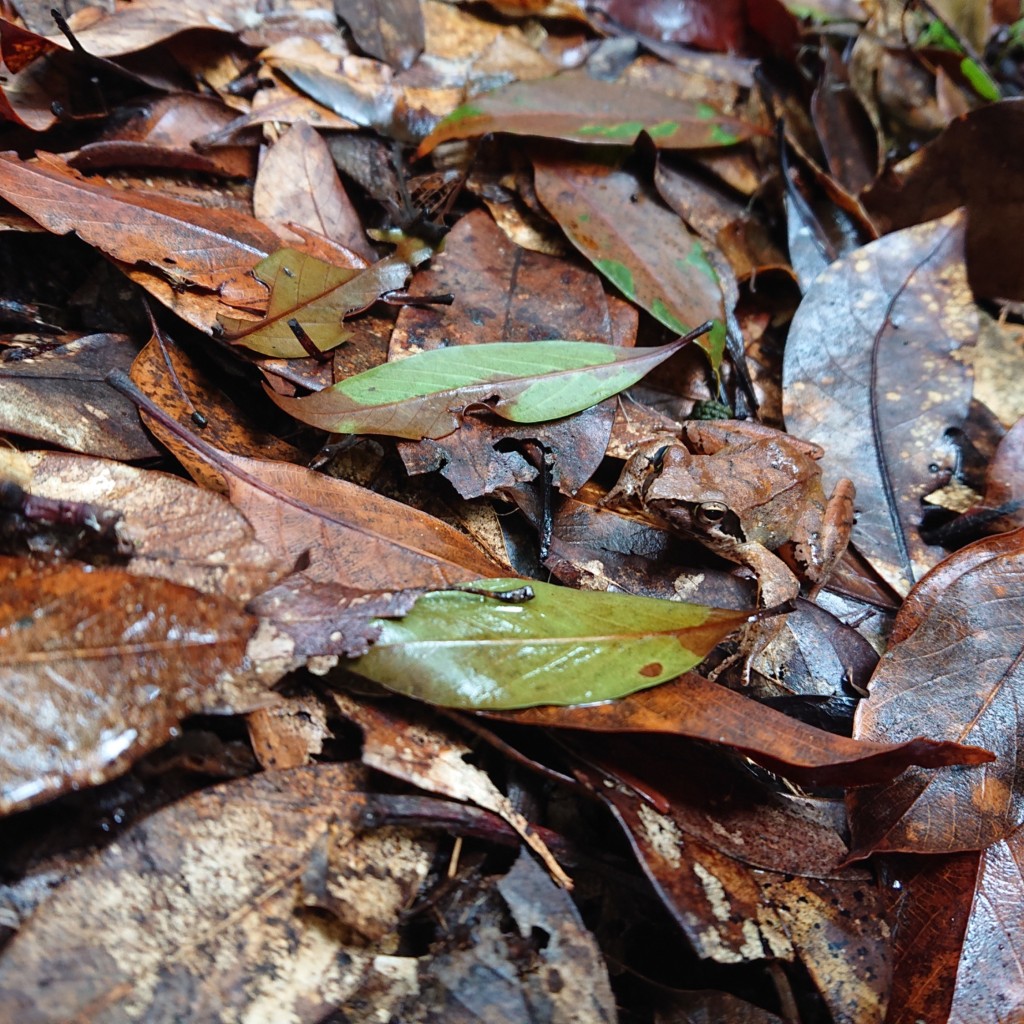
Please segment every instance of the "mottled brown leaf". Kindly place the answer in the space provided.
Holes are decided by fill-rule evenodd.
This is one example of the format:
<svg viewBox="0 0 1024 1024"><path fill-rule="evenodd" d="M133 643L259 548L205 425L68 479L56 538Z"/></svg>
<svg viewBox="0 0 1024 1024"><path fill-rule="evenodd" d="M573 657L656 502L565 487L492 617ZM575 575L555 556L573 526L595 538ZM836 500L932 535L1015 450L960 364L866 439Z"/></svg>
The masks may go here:
<svg viewBox="0 0 1024 1024"><path fill-rule="evenodd" d="M699 323L712 318L716 326L699 342L716 367L721 358L725 339L725 306L719 277L700 240L689 232L678 216L666 208L653 190L628 171L611 169L607 165L534 157L536 195L567 233L570 240L622 293L676 333L683 334Z"/></svg>
<svg viewBox="0 0 1024 1024"><path fill-rule="evenodd" d="M94 334L52 348L30 353L13 351L0 362L0 429L82 453L127 460L150 458L157 454L130 401L109 387L104 378L114 368L127 370L138 349L126 335Z"/></svg>
<svg viewBox="0 0 1024 1024"><path fill-rule="evenodd" d="M969 355L977 333L977 317L963 262L964 214L958 211L945 218L889 235L835 262L816 279L797 311L785 348L784 403L788 430L824 446L823 474L827 491L843 475L856 483L858 517L851 540L890 585L902 594L944 555L942 550L925 544L918 535L922 497L935 488L937 468L952 460L944 432L965 419L970 392Z"/></svg>
<svg viewBox="0 0 1024 1024"><path fill-rule="evenodd" d="M259 542L246 518L226 498L167 473L137 468L106 460L57 453L37 452L25 454L33 474L29 492L46 498L94 503L121 514L119 534L132 550L123 567L135 575L157 577L211 594L243 601L262 590L292 565Z"/></svg>
<svg viewBox="0 0 1024 1024"><path fill-rule="evenodd" d="M257 621L232 602L164 581L137 577L119 569L96 569L76 564L41 567L27 560L0 558L0 700L5 708L0 727L0 812L5 813L39 803L71 788L97 784L119 774L136 759L173 736L181 719L205 706L217 705L216 684L245 671L245 647Z"/></svg>
<svg viewBox="0 0 1024 1024"><path fill-rule="evenodd" d="M290 462L304 462L304 453L264 429L252 414L237 406L204 370L174 341L158 330L131 364L131 379L169 415L188 430L200 430L204 441L240 455ZM194 455L189 447L152 417L142 413L143 421L156 438L172 452L198 483L207 488L223 492L227 488L222 476L206 462Z"/></svg>
<svg viewBox="0 0 1024 1024"><path fill-rule="evenodd" d="M71 1019L137 1022L184 1019L230 1024L244 1019L319 1020L375 977L377 950L365 940L383 938L422 884L431 860L430 845L401 830L356 833L355 825L363 800L364 773L351 765L324 765L264 774L197 793L136 825L57 891L20 932L0 963L0 1017L25 1024L64 1024ZM301 913L303 901L315 906L314 886L333 895L330 914ZM381 989L380 1007L397 998L403 988Z"/></svg>
<svg viewBox="0 0 1024 1024"><path fill-rule="evenodd" d="M686 100L634 85L599 80L583 72L570 72L548 79L516 82L476 97L453 111L421 144L416 155L424 156L442 142L500 132L615 146L629 145L645 130L657 146L674 149L700 149L734 145L759 132L755 126L720 111L706 101Z"/></svg>

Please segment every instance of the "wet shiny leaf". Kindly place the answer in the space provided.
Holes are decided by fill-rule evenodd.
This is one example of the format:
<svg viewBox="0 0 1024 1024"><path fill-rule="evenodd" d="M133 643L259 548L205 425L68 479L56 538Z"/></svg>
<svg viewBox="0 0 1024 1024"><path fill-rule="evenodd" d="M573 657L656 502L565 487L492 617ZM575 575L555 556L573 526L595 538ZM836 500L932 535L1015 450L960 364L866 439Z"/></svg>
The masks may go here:
<svg viewBox="0 0 1024 1024"><path fill-rule="evenodd" d="M508 601L455 590L426 594L403 620L381 622L381 635L371 651L352 665L353 670L394 690L443 706L486 709L525 707L541 704L586 704L611 699L660 683L698 664L719 641L746 621L749 613L623 595L568 590L548 584L532 583L533 598ZM480 580L472 586L495 594L523 587L520 579Z"/></svg>
<svg viewBox="0 0 1024 1024"><path fill-rule="evenodd" d="M123 772L133 761L173 736L182 718L203 708L217 706L216 684L245 671L245 648L257 622L231 601L160 580L135 577L120 569L98 569L76 564L42 567L30 561L0 557L0 700L5 708L0 725L0 814L27 807L75 787L98 784Z"/></svg>

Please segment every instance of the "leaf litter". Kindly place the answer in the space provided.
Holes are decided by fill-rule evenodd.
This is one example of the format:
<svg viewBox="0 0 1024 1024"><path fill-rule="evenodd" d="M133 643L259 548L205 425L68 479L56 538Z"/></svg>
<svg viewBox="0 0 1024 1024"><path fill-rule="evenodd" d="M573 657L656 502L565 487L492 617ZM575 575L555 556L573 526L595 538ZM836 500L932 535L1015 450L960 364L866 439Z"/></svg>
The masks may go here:
<svg viewBox="0 0 1024 1024"><path fill-rule="evenodd" d="M283 1017L428 1020L458 1004L489 1020L741 1019L795 1022L1014 1019L1021 1013L1021 790L1014 694L1019 672L1019 404L998 384L1020 378L1017 159L1005 146L1020 119L1021 37L1013 20L833 3L845 33L808 9L683 1L673 22L660 4L445 4L432 0L282 5L270 18L247 3L138 1L77 10L67 26L22 3L2 23L0 301L0 693L0 784L6 828L0 903L0 1016L23 1020ZM748 663L741 631L765 581L748 576L782 560L801 573L829 523L776 499L736 508L740 489L673 448L685 419L754 419L820 445L826 494L840 477L856 482L858 518L844 562L796 606L762 610L781 626L765 654ZM638 445L650 468L630 517L601 502ZM753 487L779 470L738 460ZM674 339L707 320L696 346Z"/></svg>

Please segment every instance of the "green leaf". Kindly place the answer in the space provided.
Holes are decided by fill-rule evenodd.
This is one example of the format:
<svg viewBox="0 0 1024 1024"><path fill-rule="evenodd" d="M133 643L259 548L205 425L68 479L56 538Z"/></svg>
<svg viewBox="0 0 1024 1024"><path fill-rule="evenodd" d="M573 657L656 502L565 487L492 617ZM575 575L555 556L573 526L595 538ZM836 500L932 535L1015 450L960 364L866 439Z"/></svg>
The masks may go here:
<svg viewBox="0 0 1024 1024"><path fill-rule="evenodd" d="M511 603L458 589L426 593L403 620L374 620L382 633L370 652L348 667L392 690L442 706L479 709L511 709L546 704L585 704L617 698L668 680L697 665L723 638L746 622L750 613L613 593L574 590L532 581L533 599ZM492 579L470 584L474 589L500 593L524 586L522 579Z"/></svg>
<svg viewBox="0 0 1024 1024"><path fill-rule="evenodd" d="M413 439L445 437L458 428L462 411L468 406L485 404L503 418L520 423L542 422L563 417L588 408L628 387L711 326L710 322L672 343L655 348L635 349L597 343L559 340L528 342L495 342L430 350L369 369L306 398L288 398L266 389L274 402L301 422L335 433L373 433Z"/></svg>
<svg viewBox="0 0 1024 1024"><path fill-rule="evenodd" d="M444 141L500 132L610 145L630 144L645 130L659 148L682 149L731 146L760 132L755 126L720 112L708 103L682 99L638 86L595 79L577 70L546 79L515 82L471 100L444 119L421 145L416 155L420 158Z"/></svg>
<svg viewBox="0 0 1024 1024"><path fill-rule="evenodd" d="M344 319L367 308L388 292L403 288L414 266L429 257L431 249L419 240L409 237L403 240L395 253L362 270L335 266L298 250L283 248L268 256L253 269L254 274L271 289L267 317L260 322L221 315L218 319L228 338L267 356L286 358L300 358L309 354L287 323L294 317L319 351L327 351L343 343L349 335L343 324Z"/></svg>

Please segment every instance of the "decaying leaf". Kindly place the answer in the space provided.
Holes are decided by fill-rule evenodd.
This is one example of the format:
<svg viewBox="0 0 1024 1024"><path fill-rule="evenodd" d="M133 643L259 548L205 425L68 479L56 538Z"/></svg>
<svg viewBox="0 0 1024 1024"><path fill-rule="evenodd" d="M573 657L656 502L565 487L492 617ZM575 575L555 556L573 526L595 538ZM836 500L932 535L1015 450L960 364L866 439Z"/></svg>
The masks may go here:
<svg viewBox="0 0 1024 1024"><path fill-rule="evenodd" d="M28 490L35 495L56 500L87 502L113 510L123 517L117 531L131 555L124 560L124 568L135 575L157 577L211 594L245 601L268 586L291 566L258 541L251 525L227 499L170 474L137 468L111 461L52 452L29 452L24 455L33 475Z"/></svg>
<svg viewBox="0 0 1024 1024"><path fill-rule="evenodd" d="M550 79L518 82L475 98L452 112L420 146L417 155L424 156L442 142L500 132L614 146L628 145L643 131L661 148L686 149L732 146L758 132L754 125L724 114L707 102L688 101L636 86L598 80L583 72L569 72Z"/></svg>
<svg viewBox="0 0 1024 1024"><path fill-rule="evenodd" d="M228 1023L258 1014L274 1019L318 1019L329 1013L387 966L378 962L381 943L424 879L430 862L431 843L402 831L355 833L365 780L358 766L335 764L268 773L201 792L139 823L54 894L19 934L0 964L0 1016L30 1024L61 1024L82 1016L143 1022L179 1017ZM320 877L319 887L333 893L329 915L303 912L303 890ZM348 850L345 864L334 860L335 850ZM408 990L392 984L391 1000Z"/></svg>
<svg viewBox="0 0 1024 1024"><path fill-rule="evenodd" d="M294 319L319 351L326 351L344 342L348 336L342 322L346 317L366 309L386 293L403 288L414 265L429 257L430 248L414 239L407 239L397 252L365 269L336 266L294 249L280 249L254 267L254 273L271 288L267 318L256 321L221 315L219 320L229 339L268 356L292 358L308 355L307 349L298 339L288 322Z"/></svg>
<svg viewBox="0 0 1024 1024"><path fill-rule="evenodd" d="M267 391L274 402L301 421L335 433L377 433L413 439L445 437L459 427L459 413L468 406L481 403L513 422L536 422L563 417L592 406L632 384L707 329L705 325L672 343L653 349L622 348L594 342L542 341L528 343L504 342L430 350L365 371L306 398L294 399Z"/></svg>
<svg viewBox="0 0 1024 1024"><path fill-rule="evenodd" d="M43 350L0 361L0 429L83 453L130 460L153 457L157 452L143 430L130 403L110 389L103 377L113 368L127 369L137 350L128 337L121 335L98 334L77 339L55 349Z"/></svg>

